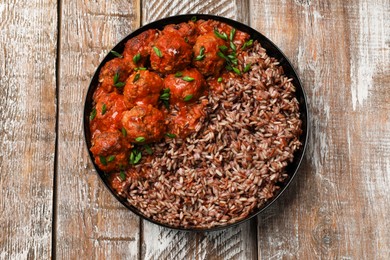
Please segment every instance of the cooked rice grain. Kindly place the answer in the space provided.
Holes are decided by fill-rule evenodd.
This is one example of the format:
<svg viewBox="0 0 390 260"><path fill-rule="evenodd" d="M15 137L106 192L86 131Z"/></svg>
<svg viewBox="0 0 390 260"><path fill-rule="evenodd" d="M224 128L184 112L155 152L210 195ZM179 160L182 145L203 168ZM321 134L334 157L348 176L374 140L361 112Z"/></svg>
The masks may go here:
<svg viewBox="0 0 390 260"><path fill-rule="evenodd" d="M197 126L197 132L184 140L170 139L165 143L161 143L153 145L154 157L151 161L135 166L139 173L136 177L128 179L122 194L144 215L156 221L176 227L189 228L207 228L234 223L245 218L274 196L279 187L278 182L284 181L288 176L284 169L293 160L294 152L302 146L299 137L302 132L298 101L295 96L295 88L290 79L283 75L283 70L275 58L269 57L258 42L248 52L239 56L239 67L241 72L247 63L251 63L251 70L242 77L232 78L225 85L224 91L220 94L213 94L203 98L208 100L206 119Z"/></svg>

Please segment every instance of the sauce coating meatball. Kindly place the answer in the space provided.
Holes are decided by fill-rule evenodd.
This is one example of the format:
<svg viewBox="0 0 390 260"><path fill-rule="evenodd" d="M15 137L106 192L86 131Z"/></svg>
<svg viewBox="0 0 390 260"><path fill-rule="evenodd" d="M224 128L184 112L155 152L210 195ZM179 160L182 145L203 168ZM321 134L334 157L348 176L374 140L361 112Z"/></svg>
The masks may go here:
<svg viewBox="0 0 390 260"><path fill-rule="evenodd" d="M173 74L168 75L164 80L164 88L170 88L170 103L189 103L197 100L203 93L206 83L202 75L198 70L194 68L190 68L180 72L181 76L179 78L177 75Z"/></svg>
<svg viewBox="0 0 390 260"><path fill-rule="evenodd" d="M106 63L102 68L99 75L99 82L101 86L104 90L108 92L112 92L116 90L115 83L119 82L125 82L128 77L132 71L132 68L129 66L127 62L124 62L122 58L114 58ZM115 77L116 73L119 76ZM116 77L117 82L115 82Z"/></svg>
<svg viewBox="0 0 390 260"><path fill-rule="evenodd" d="M142 105L142 104L146 105L151 104L155 106L157 104L161 90L163 85L163 81L157 73L144 70L140 70L132 74L127 81L124 90L123 94L127 100L135 105Z"/></svg>
<svg viewBox="0 0 390 260"><path fill-rule="evenodd" d="M114 130L102 132L95 135L92 139L92 146L89 150L94 154L95 161L99 168L106 172L117 170L128 165L128 161L129 149L132 147L130 143L127 142L120 131Z"/></svg>
<svg viewBox="0 0 390 260"><path fill-rule="evenodd" d="M181 37L187 42L191 45L194 45L196 41L197 36L198 36L197 32L197 28L195 23L191 21L187 22L189 23L184 22L179 24L170 24L164 27L162 33L173 33L177 34Z"/></svg>
<svg viewBox="0 0 390 260"><path fill-rule="evenodd" d="M140 67L144 66L146 61L150 54L153 45L159 34L158 30L154 29L150 29L146 31L127 41L124 48L123 55L125 60L129 61L129 63L133 68ZM139 58L135 58L133 57L139 54Z"/></svg>
<svg viewBox="0 0 390 260"><path fill-rule="evenodd" d="M164 136L166 128L164 114L159 110L151 105L147 105L138 106L138 105L129 110L124 113L121 121L123 126L127 132L127 137L130 142L138 143L148 143L158 141Z"/></svg>
<svg viewBox="0 0 390 260"><path fill-rule="evenodd" d="M223 67L225 63L224 59L217 54L220 52L219 46L226 46L226 42L221 39L217 37L213 34L209 33L209 34L202 35L198 37L195 44L193 48L194 52L194 57L193 64L203 75L208 76L213 75L217 75Z"/></svg>
<svg viewBox="0 0 390 260"><path fill-rule="evenodd" d="M186 43L184 39L175 33L167 33L160 36L156 41L150 56L151 66L153 69L164 74L174 73L179 70L183 69L191 63L192 55L192 49L190 45Z"/></svg>
<svg viewBox="0 0 390 260"><path fill-rule="evenodd" d="M118 130L122 128L121 121L122 113L130 109L131 105L124 97L124 96L115 92L110 93L101 94L95 102L96 115L90 123L90 129L93 134L110 130Z"/></svg>

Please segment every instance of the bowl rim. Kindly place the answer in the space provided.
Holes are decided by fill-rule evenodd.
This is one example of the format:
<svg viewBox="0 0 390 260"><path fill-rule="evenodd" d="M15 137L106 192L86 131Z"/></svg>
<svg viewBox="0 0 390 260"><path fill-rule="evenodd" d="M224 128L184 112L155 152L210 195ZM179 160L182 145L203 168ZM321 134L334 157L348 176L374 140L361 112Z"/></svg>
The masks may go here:
<svg viewBox="0 0 390 260"><path fill-rule="evenodd" d="M263 212L282 196L295 178L301 166L307 148L309 133L309 113L307 101L307 96L297 72L288 58L271 40L250 26L226 17L208 14L194 13L171 16L156 20L140 27L127 35L118 42L105 56L96 69L91 79L86 93L84 99L83 122L84 142L91 161L100 180L110 192L121 204L141 218L160 226L176 230L194 232L208 232L226 229L248 221ZM296 89L296 97L299 103L300 113L300 118L302 121L302 133L300 137L302 144L301 148L294 152L294 158L292 163L291 161L285 169L289 176L282 184L279 191L270 199L263 204L262 207L255 210L245 218L230 224L214 226L209 228L187 228L174 226L159 222L144 215L135 207L128 203L126 199L118 195L110 186L106 180L106 174L98 168L94 161L94 158L90 150L90 143L89 116L92 109L92 96L97 87L97 82L100 70L107 61L116 57L110 51L115 51L122 53L126 41L149 29L157 29L161 30L165 25L187 22L193 17L204 20L214 20L223 22L241 31L249 33L252 39L258 40L269 56L277 58L284 71L284 75L293 78L293 83Z"/></svg>

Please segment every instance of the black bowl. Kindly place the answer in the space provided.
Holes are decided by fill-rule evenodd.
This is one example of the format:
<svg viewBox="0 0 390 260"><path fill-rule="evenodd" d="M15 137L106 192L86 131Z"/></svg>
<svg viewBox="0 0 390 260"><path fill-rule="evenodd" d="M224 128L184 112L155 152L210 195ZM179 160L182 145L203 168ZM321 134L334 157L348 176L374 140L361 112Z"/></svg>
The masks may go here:
<svg viewBox="0 0 390 260"><path fill-rule="evenodd" d="M115 198L127 208L136 214L149 221L162 226L174 229L188 231L213 231L233 226L248 220L256 216L262 212L278 199L287 188L297 173L306 149L309 128L308 125L308 112L306 100L306 95L298 75L289 61L279 48L266 37L260 33L248 26L233 20L219 16L199 14L189 14L170 17L159 20L146 25L136 30L127 36L116 45L113 50L122 54L126 41L149 29L156 28L161 30L166 25L171 24L175 24L188 21L194 17L206 20L211 19L223 22L232 26L241 31L248 33L252 39L259 41L263 48L265 48L268 55L277 59L284 70L286 76L293 79L292 82L296 88L296 94L301 114L302 126L303 132L299 138L303 145L294 155L294 160L287 166L286 170L288 177L283 183L279 183L280 188L273 198L268 201L260 208L253 212L244 219L231 224L204 229L185 228L172 226L158 222L144 215L135 207L128 203L126 199L118 195L109 185L105 173L98 168L94 162L94 158L92 154L89 150L91 146L91 134L89 128L89 116L92 109L92 96L98 85L98 78L100 70L106 62L114 58L114 55L109 52L97 68L89 86L85 101L83 122L85 139L90 157L95 168L101 180L110 191Z"/></svg>

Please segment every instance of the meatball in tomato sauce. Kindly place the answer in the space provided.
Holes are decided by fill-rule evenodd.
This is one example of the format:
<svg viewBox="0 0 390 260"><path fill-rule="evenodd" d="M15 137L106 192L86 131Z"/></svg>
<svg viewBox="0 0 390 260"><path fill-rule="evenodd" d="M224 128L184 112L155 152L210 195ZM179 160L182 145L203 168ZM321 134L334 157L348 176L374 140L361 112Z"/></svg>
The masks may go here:
<svg viewBox="0 0 390 260"><path fill-rule="evenodd" d="M89 150L94 154L95 161L99 168L103 170L108 172L117 170L128 165L128 161L129 151L131 147L132 147L130 143L126 141L121 132L117 130L111 130L109 131L103 132L96 134L92 140L92 146Z"/></svg>
<svg viewBox="0 0 390 260"><path fill-rule="evenodd" d="M107 131L111 129L112 130L118 130L122 128L121 123L122 113L130 109L132 105L125 99L123 95L114 92L100 95L96 102L95 108L96 114L90 124L91 133Z"/></svg>
<svg viewBox="0 0 390 260"><path fill-rule="evenodd" d="M140 70L132 74L127 81L123 93L126 99L130 102L135 105L142 105L142 104L146 105L150 104L154 106L157 105L161 89L163 85L163 81L157 73L144 70Z"/></svg>
<svg viewBox="0 0 390 260"><path fill-rule="evenodd" d="M193 68L191 68L181 71L176 74L171 74L167 76L164 80L164 88L170 88L170 102L174 104L177 103L189 103L195 101L204 94L204 90L206 83L201 73L197 69Z"/></svg>
<svg viewBox="0 0 390 260"><path fill-rule="evenodd" d="M101 86L104 90L108 92L112 92L116 90L117 89L115 85L116 83L120 82L124 83L132 71L132 69L128 64L127 62L124 62L122 58L114 58L106 63L102 68L99 75L99 82Z"/></svg>
<svg viewBox="0 0 390 260"><path fill-rule="evenodd" d="M210 33L210 34L201 35L197 39L195 44L193 48L194 53L194 57L193 64L202 74L206 76L217 75L221 70L225 64L225 60L217 54L221 51L219 46L226 46L226 42L221 39Z"/></svg>
<svg viewBox="0 0 390 260"><path fill-rule="evenodd" d="M173 33L167 33L160 36L157 40L152 48L151 55L150 54L151 67L158 72L165 74L173 73L179 70L183 69L191 63L192 55L192 47L181 37L177 34Z"/></svg>
<svg viewBox="0 0 390 260"><path fill-rule="evenodd" d="M165 26L162 32L164 34L169 33L173 33L178 35L184 39L185 41L191 45L194 45L196 41L197 35L198 37L196 24L191 21L187 23L185 22L178 24L172 24Z"/></svg>
<svg viewBox="0 0 390 260"><path fill-rule="evenodd" d="M163 137L166 131L165 119L164 115L160 110L156 108L151 105L137 105L130 110L123 113L121 122L127 133L127 137L130 142L137 143L148 143L158 141Z"/></svg>
<svg viewBox="0 0 390 260"><path fill-rule="evenodd" d="M154 29L151 29L146 31L127 41L124 48L123 55L125 60L129 61L133 68L138 67L143 67L145 64L150 54L153 45L159 34L158 30Z"/></svg>

